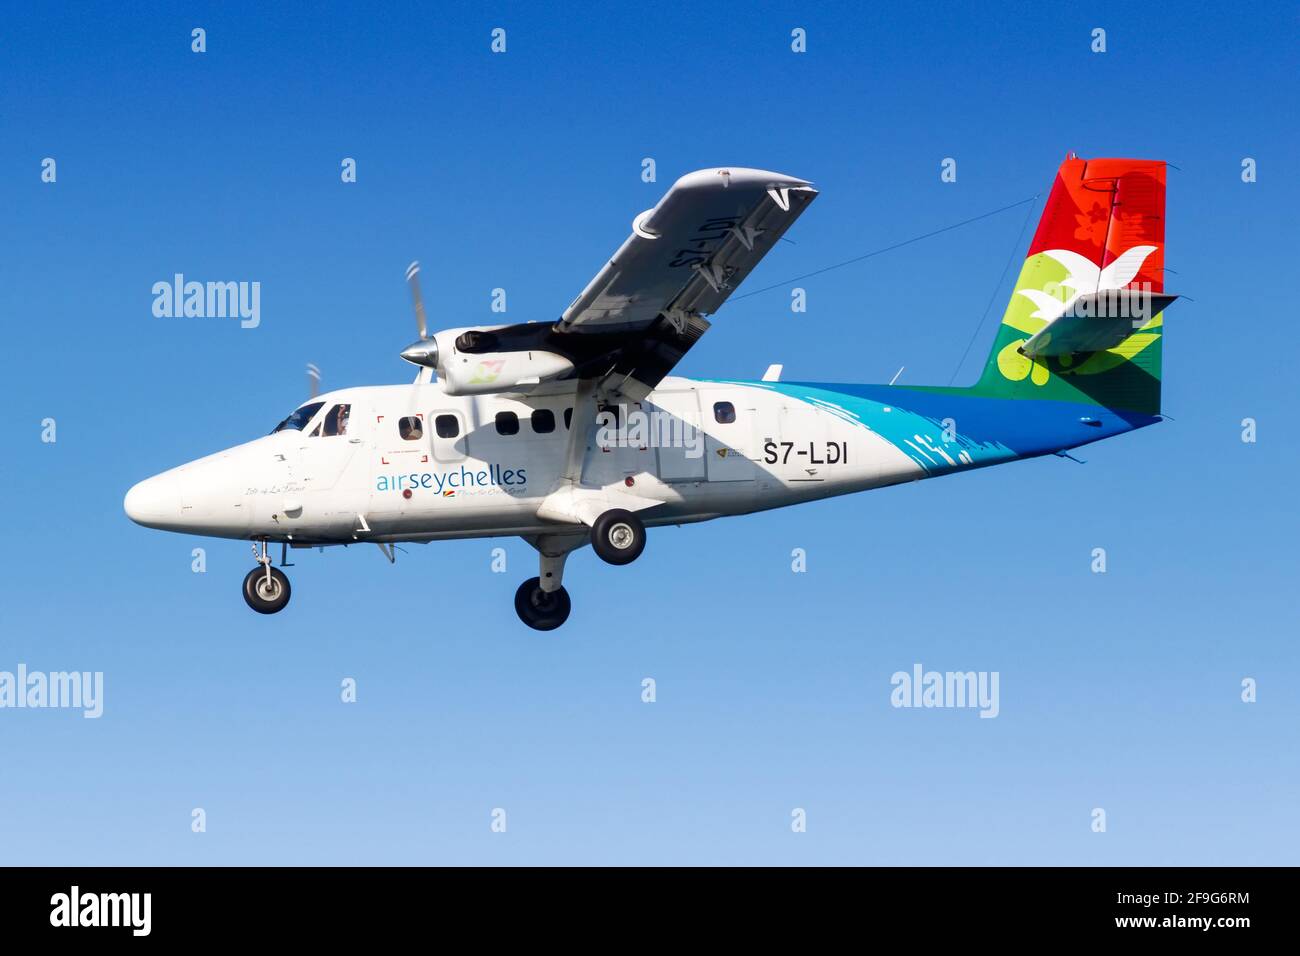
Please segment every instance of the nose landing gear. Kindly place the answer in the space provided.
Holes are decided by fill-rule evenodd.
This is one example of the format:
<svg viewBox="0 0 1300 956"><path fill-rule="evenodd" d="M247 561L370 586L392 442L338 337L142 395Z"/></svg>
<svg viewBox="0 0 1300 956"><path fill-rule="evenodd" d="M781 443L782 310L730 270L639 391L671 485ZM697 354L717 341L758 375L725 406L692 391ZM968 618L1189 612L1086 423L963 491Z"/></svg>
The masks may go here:
<svg viewBox="0 0 1300 956"><path fill-rule="evenodd" d="M548 535L525 536L525 538L539 553L539 576L528 579L518 589L515 596L515 609L522 622L535 630L548 631L560 627L567 619L571 610L571 602L567 591L562 585L563 570L568 554L585 543L585 534Z"/></svg>
<svg viewBox="0 0 1300 956"><path fill-rule="evenodd" d="M518 589L515 596L515 609L522 622L535 630L548 631L560 627L567 619L571 610L571 603L567 590L560 586L550 591L543 590L539 577L534 577L525 581Z"/></svg>
<svg viewBox="0 0 1300 956"><path fill-rule="evenodd" d="M283 609L290 600L291 590L288 578L283 572L272 566L268 551L268 543L264 539L260 544L260 552L256 542L253 547L254 554L259 566L250 571L243 581L243 595L246 602L251 609L263 614L273 614Z"/></svg>

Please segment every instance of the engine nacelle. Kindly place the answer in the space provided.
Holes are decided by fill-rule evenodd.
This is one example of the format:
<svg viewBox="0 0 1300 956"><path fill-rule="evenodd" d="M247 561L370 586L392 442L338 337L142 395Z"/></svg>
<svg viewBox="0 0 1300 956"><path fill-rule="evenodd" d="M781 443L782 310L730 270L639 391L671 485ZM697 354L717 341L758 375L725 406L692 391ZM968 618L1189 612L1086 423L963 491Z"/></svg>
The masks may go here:
<svg viewBox="0 0 1300 956"><path fill-rule="evenodd" d="M574 370L573 362L555 353L538 351L523 352L500 352L476 354L454 353L438 371L443 390L450 395L466 395L508 391L526 391L539 384L559 378Z"/></svg>
<svg viewBox="0 0 1300 956"><path fill-rule="evenodd" d="M512 391L525 392L540 384L560 378L574 371L574 362L554 352L536 349L514 349L508 335L503 342L496 334L498 330L516 328L509 325L442 330L429 339L415 343L402 353L408 361L435 369L445 392L450 395L468 395Z"/></svg>

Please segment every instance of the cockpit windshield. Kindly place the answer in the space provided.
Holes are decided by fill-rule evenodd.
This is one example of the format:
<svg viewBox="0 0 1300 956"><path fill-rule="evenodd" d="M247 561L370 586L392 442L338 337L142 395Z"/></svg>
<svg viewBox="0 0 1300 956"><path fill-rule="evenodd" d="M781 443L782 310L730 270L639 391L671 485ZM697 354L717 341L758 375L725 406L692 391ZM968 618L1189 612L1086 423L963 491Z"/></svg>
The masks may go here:
<svg viewBox="0 0 1300 956"><path fill-rule="evenodd" d="M315 402L300 407L282 421L273 429L272 434L288 429L301 431L324 405L324 402Z"/></svg>

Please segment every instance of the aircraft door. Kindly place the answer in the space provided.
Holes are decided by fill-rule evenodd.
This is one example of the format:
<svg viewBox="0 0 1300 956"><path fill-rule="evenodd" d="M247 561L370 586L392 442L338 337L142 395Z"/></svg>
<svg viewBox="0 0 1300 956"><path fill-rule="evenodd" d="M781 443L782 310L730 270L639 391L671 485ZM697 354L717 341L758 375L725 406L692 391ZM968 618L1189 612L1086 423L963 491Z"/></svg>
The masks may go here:
<svg viewBox="0 0 1300 956"><path fill-rule="evenodd" d="M758 433L758 414L751 402L746 402L740 390L702 390L698 393L705 435L705 453L707 477L710 482L756 480L761 468L762 453Z"/></svg>
<svg viewBox="0 0 1300 956"><path fill-rule="evenodd" d="M697 482L706 480L706 458L703 433L700 429L700 410L698 398L694 388L669 391L656 390L650 397L652 401L645 404L653 422L657 422L656 415L667 415L666 428L659 429L657 447L659 478L665 482Z"/></svg>
<svg viewBox="0 0 1300 956"><path fill-rule="evenodd" d="M360 449L365 444L370 432L369 409L354 402L332 404L318 421L301 440L296 471L307 492L331 489L337 484Z"/></svg>

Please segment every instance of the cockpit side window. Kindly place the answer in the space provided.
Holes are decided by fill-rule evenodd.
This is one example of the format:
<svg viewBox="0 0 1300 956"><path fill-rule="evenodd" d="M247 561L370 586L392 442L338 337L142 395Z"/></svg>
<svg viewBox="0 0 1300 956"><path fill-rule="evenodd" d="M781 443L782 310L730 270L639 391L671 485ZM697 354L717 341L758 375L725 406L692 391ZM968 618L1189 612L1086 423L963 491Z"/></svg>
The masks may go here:
<svg viewBox="0 0 1300 956"><path fill-rule="evenodd" d="M343 436L347 434L350 414L350 404L339 404L330 409L323 422L322 435L327 437L334 436Z"/></svg>
<svg viewBox="0 0 1300 956"><path fill-rule="evenodd" d="M324 405L324 402L315 402L303 406L297 409L277 425L273 430L272 434L289 429L300 431L304 428Z"/></svg>

